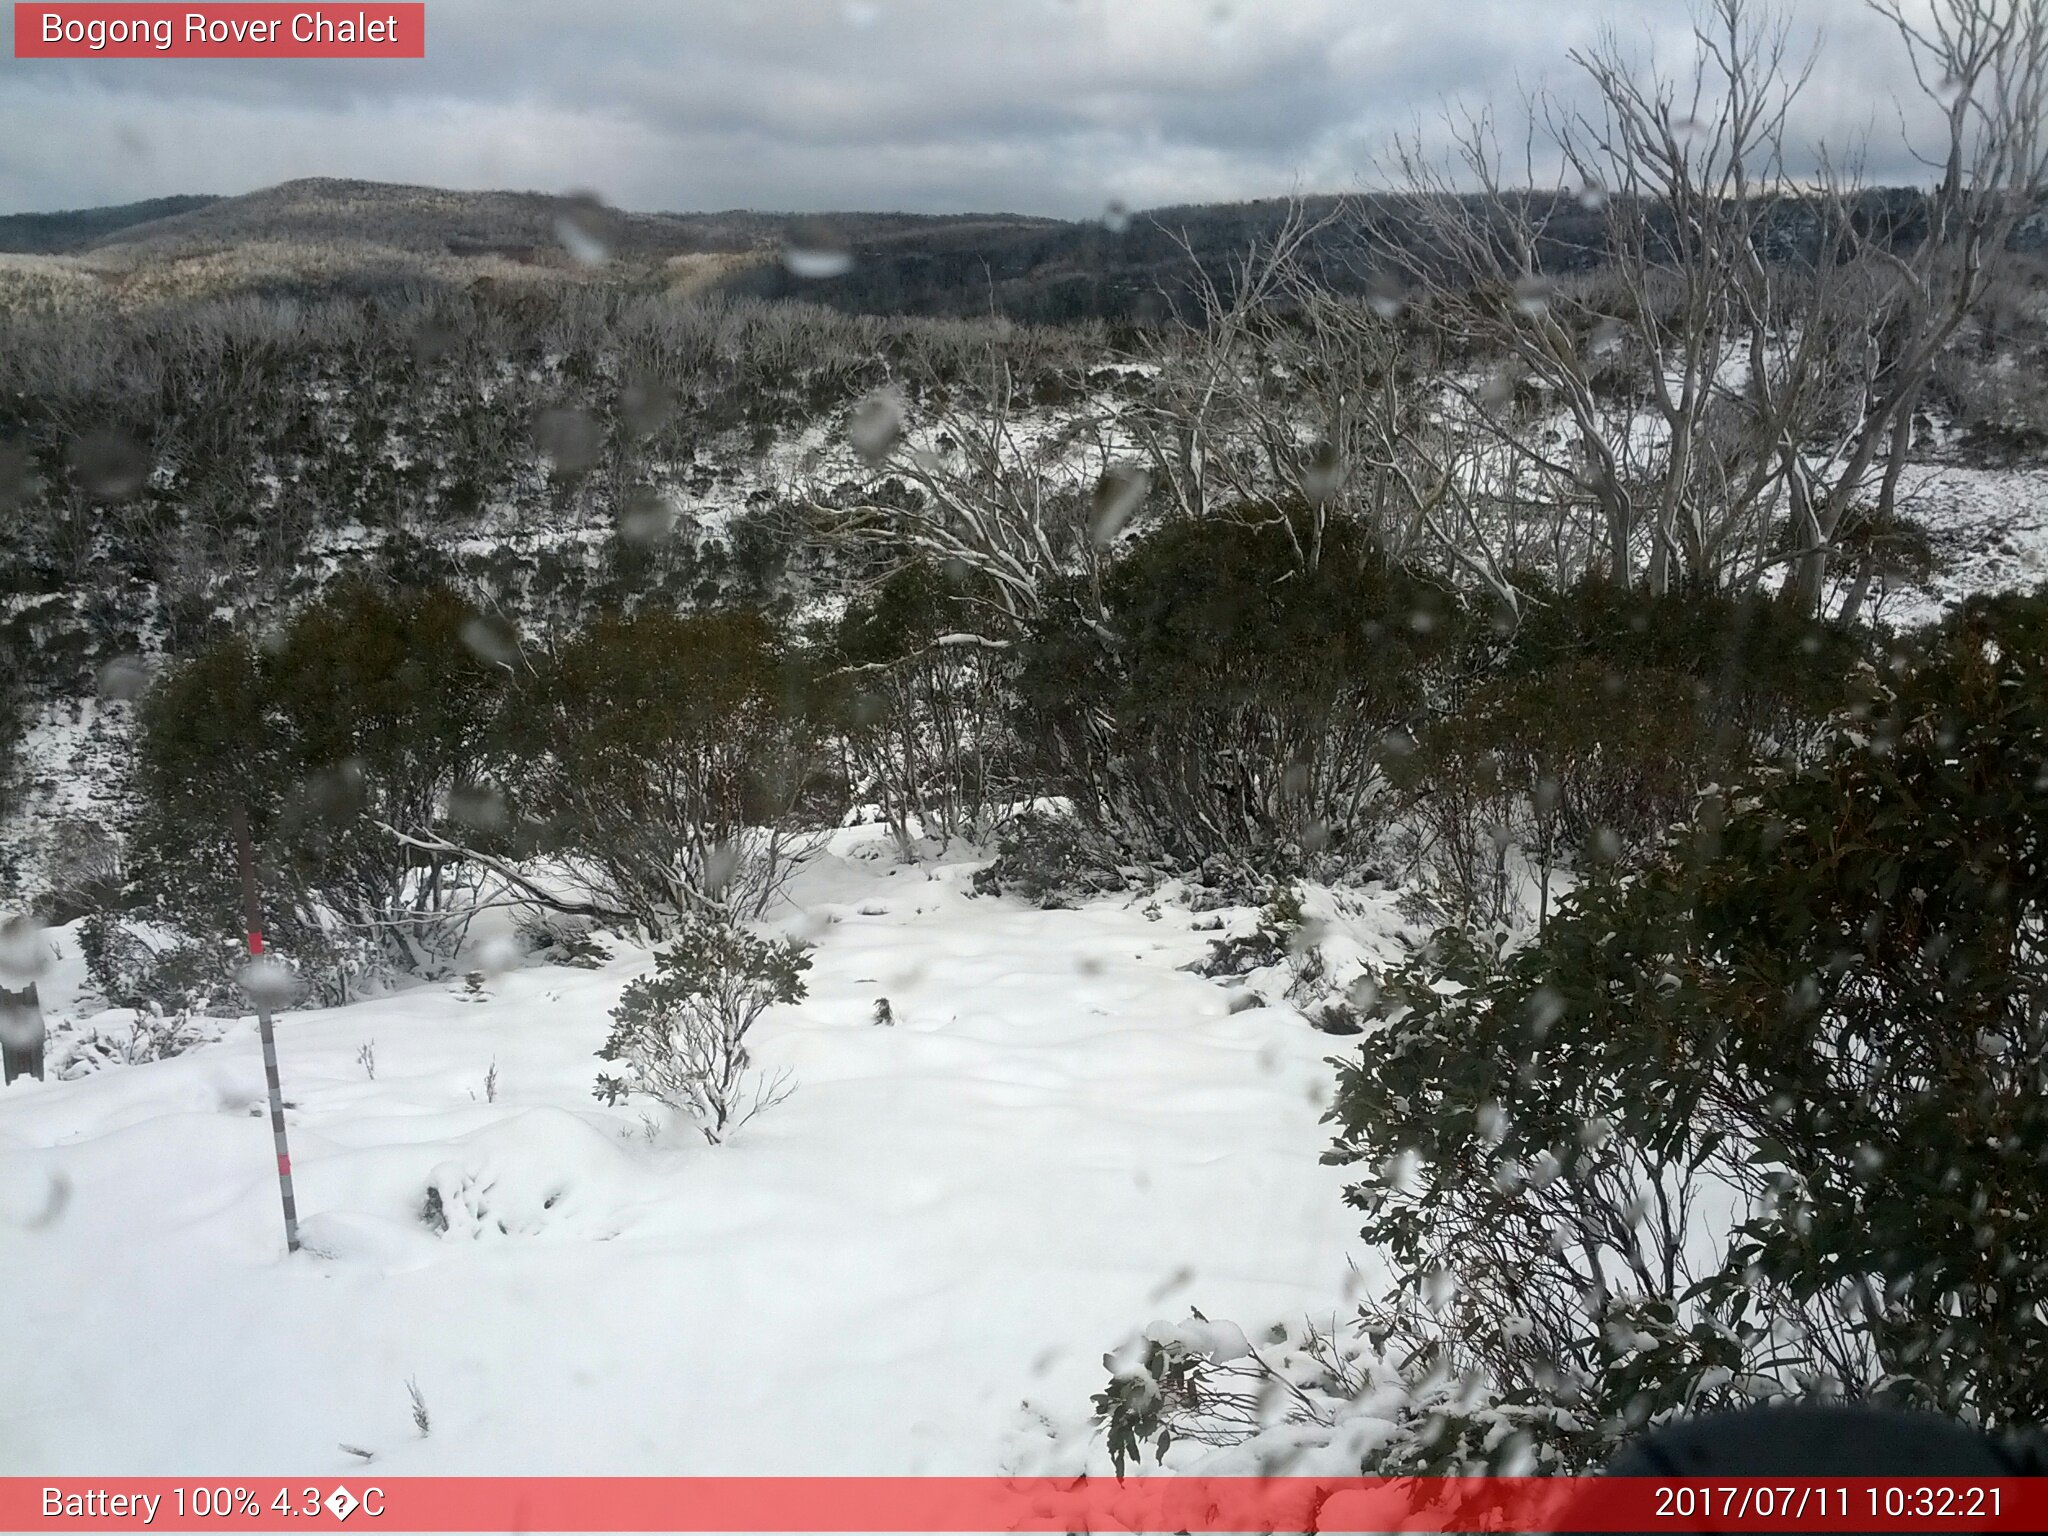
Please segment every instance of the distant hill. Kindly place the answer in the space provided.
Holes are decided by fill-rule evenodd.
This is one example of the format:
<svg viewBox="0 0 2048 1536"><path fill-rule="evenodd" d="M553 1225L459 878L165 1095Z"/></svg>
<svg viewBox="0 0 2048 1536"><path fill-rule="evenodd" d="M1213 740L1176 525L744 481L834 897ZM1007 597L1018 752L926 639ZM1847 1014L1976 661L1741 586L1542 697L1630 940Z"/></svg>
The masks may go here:
<svg viewBox="0 0 2048 1536"><path fill-rule="evenodd" d="M318 291L341 282L368 289L417 280L466 282L525 269L537 279L572 270L585 279L694 292L712 289L764 299L799 297L855 314L998 315L1033 322L1152 319L1185 302L1198 271L1226 292L1248 247L1274 234L1295 206L1286 199L1163 208L1102 221L1069 221L1018 215L796 214L765 212L636 213L607 208L591 200L536 192L468 191L314 177L227 198L169 198L112 208L0 218L0 252L56 253L87 272L148 282L188 273L182 292L245 288ZM1538 259L1553 274L1596 267L1603 260L1605 217L1569 194L1539 192L1547 234ZM1319 227L1306 255L1333 287L1358 293L1374 281L1387 246L1369 249L1358 218ZM1910 191L1872 191L1857 212L1903 244L1919 238L1923 195ZM1402 202L1366 200L1358 209L1397 252L1416 252L1421 238ZM1813 224L1811 209L1787 202L1773 253L1793 256ZM777 250L835 254L837 261L778 262ZM1336 210L1335 198L1310 198L1311 219Z"/></svg>
<svg viewBox="0 0 2048 1536"><path fill-rule="evenodd" d="M675 255L753 250L791 239L886 239L927 230L1057 226L1057 221L998 215L925 216L892 214L799 215L743 211L676 214L627 212L601 206L592 199L525 191L468 191L328 178L306 178L231 198L181 198L75 214L21 215L0 222L0 251L58 250L58 246L24 243L39 236L32 221L62 221L77 232L63 250L147 259L256 243L371 246L423 255L562 254L565 222L601 246L610 258L628 262L666 259Z"/></svg>
<svg viewBox="0 0 2048 1536"><path fill-rule="evenodd" d="M65 254L85 249L97 242L132 227L187 214L220 201L214 197L189 195L158 198L129 204L68 211L0 215L0 252L36 254Z"/></svg>

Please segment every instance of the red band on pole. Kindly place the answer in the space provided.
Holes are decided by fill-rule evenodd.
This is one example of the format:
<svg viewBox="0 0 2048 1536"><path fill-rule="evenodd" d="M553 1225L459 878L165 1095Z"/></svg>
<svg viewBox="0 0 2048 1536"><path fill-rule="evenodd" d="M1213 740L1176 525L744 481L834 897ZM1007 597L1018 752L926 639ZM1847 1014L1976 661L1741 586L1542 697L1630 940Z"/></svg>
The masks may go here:
<svg viewBox="0 0 2048 1536"><path fill-rule="evenodd" d="M262 935L259 931L252 931L248 934L247 941L248 949L251 955L260 956L264 953L264 941Z"/></svg>
<svg viewBox="0 0 2048 1536"><path fill-rule="evenodd" d="M278 1171L280 1175L289 1175L291 1171L290 1159L288 1155L280 1154L277 1159Z"/></svg>

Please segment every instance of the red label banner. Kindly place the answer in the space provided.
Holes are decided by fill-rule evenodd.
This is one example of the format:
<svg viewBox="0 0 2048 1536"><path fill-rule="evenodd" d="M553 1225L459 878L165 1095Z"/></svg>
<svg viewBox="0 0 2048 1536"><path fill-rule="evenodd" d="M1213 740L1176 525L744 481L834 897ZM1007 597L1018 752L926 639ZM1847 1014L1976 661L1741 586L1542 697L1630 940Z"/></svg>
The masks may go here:
<svg viewBox="0 0 2048 1536"><path fill-rule="evenodd" d="M366 1466L362 1475L343 1478L0 1478L0 1530L263 1531L337 1529L400 1532L1068 1532L1111 1529L1161 1533L1414 1531L1647 1532L2011 1531L2048 1529L2048 1479L1414 1479L1133 1477L1128 1479L874 1478L385 1478Z"/></svg>
<svg viewBox="0 0 2048 1536"><path fill-rule="evenodd" d="M17 58L425 58L425 3L286 4L264 3L165 4L161 3L20 3L14 4L14 53Z"/></svg>

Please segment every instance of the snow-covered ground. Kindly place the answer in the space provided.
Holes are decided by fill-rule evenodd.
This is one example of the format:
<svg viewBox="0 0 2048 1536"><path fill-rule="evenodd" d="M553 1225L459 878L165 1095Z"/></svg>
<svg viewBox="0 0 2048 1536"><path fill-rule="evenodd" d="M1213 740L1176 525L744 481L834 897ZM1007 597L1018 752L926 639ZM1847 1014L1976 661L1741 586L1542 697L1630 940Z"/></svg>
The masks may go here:
<svg viewBox="0 0 2048 1536"><path fill-rule="evenodd" d="M990 1473L1045 1465L1035 1411L1070 1424L1105 1378L1101 1355L1156 1317L1330 1318L1372 1263L1339 1196L1343 1171L1318 1166L1334 1041L1282 1006L1233 1012L1225 989L1181 970L1217 936L1171 900L1111 896L1066 912L972 894L969 854L903 866L878 828L843 831L797 880L781 925L815 943L808 998L763 1020L756 1060L795 1075L796 1093L715 1149L681 1126L648 1135L635 1108L603 1109L590 1094L610 1005L650 958L624 949L601 971L532 966L491 978L479 1000L461 983L280 1019L280 1055L307 1251L285 1256L254 1022L176 1059L0 1092L0 1474L349 1472L367 1450L384 1473ZM71 934L42 986L52 1015L71 1012L83 976ZM451 1225L440 1235L420 1218L430 1181L444 1190ZM430 1432L414 1427L409 1381L425 1403ZM1369 907L1367 938L1397 923ZM884 996L897 1022L872 1022Z"/></svg>
<svg viewBox="0 0 2048 1536"><path fill-rule="evenodd" d="M1902 491L1906 510L1928 534L1938 566L1930 584L1895 588L1881 608L1886 621L1903 628L1938 619L1950 606L1975 593L2033 589L2048 582L2048 468L2036 466L1992 468L1930 463L1912 465Z"/></svg>

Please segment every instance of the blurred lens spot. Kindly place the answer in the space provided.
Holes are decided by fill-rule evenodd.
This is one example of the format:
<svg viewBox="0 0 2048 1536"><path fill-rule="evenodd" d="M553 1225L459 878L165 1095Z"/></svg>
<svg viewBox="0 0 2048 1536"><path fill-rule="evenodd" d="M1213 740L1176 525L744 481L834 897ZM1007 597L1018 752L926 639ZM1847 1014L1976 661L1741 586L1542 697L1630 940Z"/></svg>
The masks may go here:
<svg viewBox="0 0 2048 1536"><path fill-rule="evenodd" d="M1544 315L1549 311L1554 297L1554 287L1548 279L1538 275L1528 275L1518 280L1514 287L1515 305L1522 313L1534 317Z"/></svg>
<svg viewBox="0 0 2048 1536"><path fill-rule="evenodd" d="M704 859L704 890L716 900L729 888L740 867L740 850L736 844L729 842L714 847Z"/></svg>
<svg viewBox="0 0 2048 1536"><path fill-rule="evenodd" d="M150 681L150 670L141 656L125 655L110 660L99 669L97 676L97 691L102 698L110 700L130 701L140 697L148 688Z"/></svg>
<svg viewBox="0 0 2048 1536"><path fill-rule="evenodd" d="M419 326L412 337L412 353L420 364L430 364L451 355L456 348L459 338L454 329L439 321L429 320Z"/></svg>
<svg viewBox="0 0 2048 1536"><path fill-rule="evenodd" d="M881 17L881 6L874 0L842 0L841 14L848 26L863 30L873 27Z"/></svg>
<svg viewBox="0 0 2048 1536"><path fill-rule="evenodd" d="M354 758L315 772L302 781L293 810L298 818L337 824L345 823L361 812L367 801L367 779L362 763Z"/></svg>
<svg viewBox="0 0 2048 1536"><path fill-rule="evenodd" d="M619 536L629 544L644 548L658 545L669 539L677 520L676 509L667 497L654 487L640 486L630 490L620 511L618 527Z"/></svg>
<svg viewBox="0 0 2048 1536"><path fill-rule="evenodd" d="M1581 207L1588 211L1598 211L1604 209L1608 200L1608 194L1605 188L1596 182L1589 181L1578 191L1577 200Z"/></svg>
<svg viewBox="0 0 2048 1536"><path fill-rule="evenodd" d="M511 934L495 934L487 937L478 944L474 953L475 968L487 977L498 977L521 966L523 958L518 941Z"/></svg>
<svg viewBox="0 0 2048 1536"><path fill-rule="evenodd" d="M601 446L602 434L598 423L589 412L575 407L552 407L540 411L535 420L534 437L537 448L562 472L571 473L588 469L597 462Z"/></svg>
<svg viewBox="0 0 2048 1536"><path fill-rule="evenodd" d="M823 226L803 225L791 229L786 236L781 255L784 267L791 275L804 280L820 280L842 276L853 269L854 260L843 239L835 232Z"/></svg>
<svg viewBox="0 0 2048 1536"><path fill-rule="evenodd" d="M69 1177L61 1171L51 1171L42 1176L40 1191L9 1185L0 1185L0 1221L23 1230L34 1231L50 1227L60 1219L70 1200L72 1189Z"/></svg>
<svg viewBox="0 0 2048 1536"><path fill-rule="evenodd" d="M16 914L0 923L0 980L10 981L16 990L32 983L46 971L51 961L51 954L40 927L24 914Z"/></svg>
<svg viewBox="0 0 2048 1536"><path fill-rule="evenodd" d="M1148 1295L1148 1304L1158 1304L1190 1285L1196 1279L1193 1266L1183 1265L1165 1277Z"/></svg>
<svg viewBox="0 0 2048 1536"><path fill-rule="evenodd" d="M249 1000L263 1008L281 1008L287 1006L298 994L298 981L290 967L274 957L260 956L243 966L238 975L238 983Z"/></svg>
<svg viewBox="0 0 2048 1536"><path fill-rule="evenodd" d="M1377 316L1390 321L1399 317L1406 307L1407 297L1405 286L1393 273L1382 272L1374 274L1368 282L1366 290L1366 302Z"/></svg>
<svg viewBox="0 0 2048 1536"><path fill-rule="evenodd" d="M448 812L450 819L467 827L488 831L501 830L507 823L508 817L504 795L494 787L486 785L464 785L452 791L449 798Z"/></svg>
<svg viewBox="0 0 2048 1536"><path fill-rule="evenodd" d="M645 438L660 430L673 415L675 403L672 392L657 379L639 378L628 382L621 391L618 414L630 433Z"/></svg>
<svg viewBox="0 0 2048 1536"><path fill-rule="evenodd" d="M509 621L497 614L476 614L465 621L460 632L461 641L476 657L493 665L508 666L516 662L520 654L517 631Z"/></svg>
<svg viewBox="0 0 2048 1536"><path fill-rule="evenodd" d="M1149 490L1150 480L1146 471L1134 465L1112 465L1101 478L1095 490L1090 522L1091 537L1098 546L1105 546L1112 542L1132 517Z"/></svg>
<svg viewBox="0 0 2048 1536"><path fill-rule="evenodd" d="M29 452L25 444L12 440L0 440L0 512L10 511L29 500L38 489L37 478Z"/></svg>
<svg viewBox="0 0 2048 1536"><path fill-rule="evenodd" d="M1113 199L1106 204L1101 217L1101 223L1111 234L1122 234L1128 230L1132 221L1131 211L1124 201Z"/></svg>
<svg viewBox="0 0 2048 1536"><path fill-rule="evenodd" d="M892 391L879 390L865 397L855 408L847 426L849 440L863 462L873 468L882 464L901 440L903 432L903 415L901 402Z"/></svg>
<svg viewBox="0 0 2048 1536"><path fill-rule="evenodd" d="M1317 443L1310 451L1302 470L1302 489L1312 503L1326 503L1341 489L1345 476L1343 460L1336 446L1326 441Z"/></svg>
<svg viewBox="0 0 2048 1536"><path fill-rule="evenodd" d="M557 238L572 259L585 266L601 266L611 258L610 245L605 235L605 211L602 203L594 194L580 193L571 195L556 219L555 230Z"/></svg>
<svg viewBox="0 0 2048 1536"><path fill-rule="evenodd" d="M128 499L139 493L146 484L150 469L148 457L139 444L126 434L112 429L94 429L83 434L71 445L70 464L87 494L101 500L116 501Z"/></svg>

